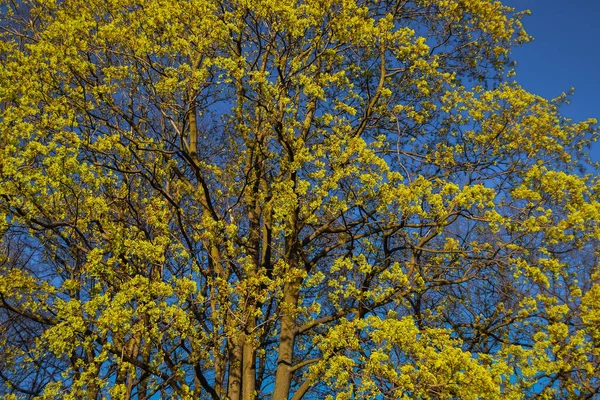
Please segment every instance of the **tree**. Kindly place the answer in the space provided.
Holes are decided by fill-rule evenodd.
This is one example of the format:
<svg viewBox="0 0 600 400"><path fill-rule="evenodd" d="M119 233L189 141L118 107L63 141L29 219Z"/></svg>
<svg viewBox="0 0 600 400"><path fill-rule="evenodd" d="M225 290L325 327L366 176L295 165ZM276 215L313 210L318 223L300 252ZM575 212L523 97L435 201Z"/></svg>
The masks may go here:
<svg viewBox="0 0 600 400"><path fill-rule="evenodd" d="M576 123L559 115L565 95L551 101L526 92L511 78L510 49L529 39L515 11L492 0L357 0L161 1L3 0L0 27L0 232L3 242L0 263L0 394L7 398L123 399L180 398L244 399L397 398L590 398L600 392L600 272L596 247L600 232L597 175L586 174L585 149L597 136L594 119Z"/></svg>

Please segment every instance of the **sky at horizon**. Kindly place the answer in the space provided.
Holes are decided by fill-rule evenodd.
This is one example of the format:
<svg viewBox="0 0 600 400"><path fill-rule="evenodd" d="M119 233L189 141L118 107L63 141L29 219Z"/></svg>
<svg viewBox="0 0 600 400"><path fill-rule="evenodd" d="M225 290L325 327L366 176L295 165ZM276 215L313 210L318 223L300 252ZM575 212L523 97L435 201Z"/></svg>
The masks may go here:
<svg viewBox="0 0 600 400"><path fill-rule="evenodd" d="M532 14L523 18L524 27L529 34L534 37L533 41L513 50L512 58L517 62L516 79L525 89L547 98L554 98L574 86L576 92L570 98L570 103L560 110L564 115L577 121L593 118L600 119L600 1L592 0L572 0L567 2L558 0L504 0L503 3L519 10L530 10ZM600 162L600 143L596 143L592 148L590 154L593 160Z"/></svg>

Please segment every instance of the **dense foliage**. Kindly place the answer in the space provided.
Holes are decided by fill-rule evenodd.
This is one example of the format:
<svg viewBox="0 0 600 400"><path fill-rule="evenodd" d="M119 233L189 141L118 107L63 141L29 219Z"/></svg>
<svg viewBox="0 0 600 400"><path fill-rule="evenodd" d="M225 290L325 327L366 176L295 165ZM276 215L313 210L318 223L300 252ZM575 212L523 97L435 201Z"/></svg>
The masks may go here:
<svg viewBox="0 0 600 400"><path fill-rule="evenodd" d="M245 399L403 398L448 399L591 398L600 391L600 270L595 246L600 235L599 181L583 163L585 149L596 136L595 121L572 122L557 111L565 96L550 101L525 91L511 78L510 48L528 40L518 13L494 0L61 0L0 0L0 395L5 398L88 399L212 398Z"/></svg>

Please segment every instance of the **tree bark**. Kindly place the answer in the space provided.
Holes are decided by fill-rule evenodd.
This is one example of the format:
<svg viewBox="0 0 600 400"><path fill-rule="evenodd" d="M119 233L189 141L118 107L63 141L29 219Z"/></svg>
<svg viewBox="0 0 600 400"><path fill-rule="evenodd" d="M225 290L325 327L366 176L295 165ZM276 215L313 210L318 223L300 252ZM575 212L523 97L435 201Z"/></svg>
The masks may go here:
<svg viewBox="0 0 600 400"><path fill-rule="evenodd" d="M250 338L247 338L243 345L243 350L242 387L243 385L242 394L243 400L252 400L255 398L256 382L255 352L255 350Z"/></svg>
<svg viewBox="0 0 600 400"><path fill-rule="evenodd" d="M242 392L242 381L241 383L242 375L242 344L240 339L241 334L231 339L233 343L230 346L230 356L228 388L228 400L240 400Z"/></svg>
<svg viewBox="0 0 600 400"><path fill-rule="evenodd" d="M273 398L280 400L288 400L292 377L292 367L295 337L297 333L296 318L296 310L298 303L301 284L302 280L299 276L284 286L284 298L281 307L282 312L281 323L281 329L277 365L275 384ZM290 251L289 263L290 271L296 271L298 267L298 259L295 251Z"/></svg>

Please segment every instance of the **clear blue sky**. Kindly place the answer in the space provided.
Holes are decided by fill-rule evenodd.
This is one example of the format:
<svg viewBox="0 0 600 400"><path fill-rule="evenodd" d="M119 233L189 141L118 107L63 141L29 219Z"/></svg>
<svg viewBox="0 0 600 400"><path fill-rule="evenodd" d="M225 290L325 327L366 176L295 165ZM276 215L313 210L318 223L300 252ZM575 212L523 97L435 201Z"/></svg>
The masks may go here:
<svg viewBox="0 0 600 400"><path fill-rule="evenodd" d="M517 62L517 80L523 87L532 92L551 99L575 86L575 94L570 98L571 104L566 106L562 111L564 115L575 120L582 120L592 117L600 120L600 0L503 0L502 2L519 10L529 9L532 14L524 18L523 23L528 33L534 37L533 41L514 50L513 57ZM596 161L600 161L600 143L596 143L591 152L592 158Z"/></svg>

